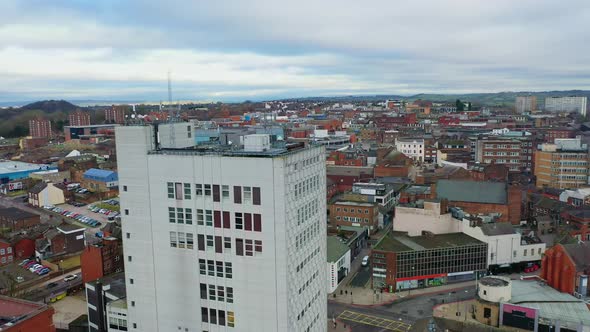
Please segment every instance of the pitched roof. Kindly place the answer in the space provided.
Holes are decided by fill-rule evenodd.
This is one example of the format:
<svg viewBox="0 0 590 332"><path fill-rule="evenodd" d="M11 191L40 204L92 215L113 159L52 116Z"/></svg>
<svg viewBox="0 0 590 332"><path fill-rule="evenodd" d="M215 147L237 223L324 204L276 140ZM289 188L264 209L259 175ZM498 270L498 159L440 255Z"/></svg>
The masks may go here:
<svg viewBox="0 0 590 332"><path fill-rule="evenodd" d="M438 180L436 188L437 198L445 198L450 201L467 202L479 203L498 204L506 204L507 202L506 184L502 182L486 182L462 180Z"/></svg>
<svg viewBox="0 0 590 332"><path fill-rule="evenodd" d="M327 262L337 262L342 256L346 254L346 252L350 250L348 246L345 243L341 242L339 236L327 236Z"/></svg>
<svg viewBox="0 0 590 332"><path fill-rule="evenodd" d="M39 182L41 183L38 183L28 191L35 194L37 194L41 192L47 187L47 183L43 182Z"/></svg>
<svg viewBox="0 0 590 332"><path fill-rule="evenodd" d="M5 217L9 219L16 220L20 220L29 218L34 217L39 215L13 207L7 207L9 208L4 208L0 209L0 216Z"/></svg>
<svg viewBox="0 0 590 332"><path fill-rule="evenodd" d="M568 254L572 259L578 270L584 271L585 270L590 269L590 244L586 242L580 242L582 243L570 244L564 244L562 245Z"/></svg>

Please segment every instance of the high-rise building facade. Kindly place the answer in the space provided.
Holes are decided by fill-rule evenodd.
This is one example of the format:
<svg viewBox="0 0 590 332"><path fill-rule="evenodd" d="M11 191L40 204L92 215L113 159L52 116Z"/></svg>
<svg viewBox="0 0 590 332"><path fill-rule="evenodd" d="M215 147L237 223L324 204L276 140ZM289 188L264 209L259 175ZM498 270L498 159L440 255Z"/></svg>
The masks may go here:
<svg viewBox="0 0 590 332"><path fill-rule="evenodd" d="M584 116L586 115L587 109L587 97L577 96L569 96L565 97L549 97L545 99L545 110L548 111L560 112L564 111L573 112L577 112Z"/></svg>
<svg viewBox="0 0 590 332"><path fill-rule="evenodd" d="M327 312L326 287L326 198L324 148L319 146L283 145L270 144L270 135L244 135L244 147L226 146L195 147L189 123L171 123L152 126L129 126L116 129L125 261L129 331L325 331Z"/></svg>
<svg viewBox="0 0 590 332"><path fill-rule="evenodd" d="M530 170L534 169L533 147L536 145L533 137L529 136L515 138L501 137L485 137L477 139L475 149L475 161L487 164L502 164L507 166L510 172L519 172L523 170Z"/></svg>
<svg viewBox="0 0 590 332"><path fill-rule="evenodd" d="M29 132L30 136L35 137L41 137L50 138L52 137L51 124L50 120L42 118L37 118L29 120Z"/></svg>
<svg viewBox="0 0 590 332"><path fill-rule="evenodd" d="M515 105L516 113L521 114L527 112L533 112L536 110L537 100L536 96L517 96L516 98Z"/></svg>
<svg viewBox="0 0 590 332"><path fill-rule="evenodd" d="M125 122L125 106L113 106L110 108L105 109L105 122L107 123L124 124Z"/></svg>
<svg viewBox="0 0 590 332"><path fill-rule="evenodd" d="M69 125L72 126L89 126L91 123L90 119L90 115L89 113L78 110L69 114Z"/></svg>
<svg viewBox="0 0 590 332"><path fill-rule="evenodd" d="M581 137L571 139L555 139L555 144L545 144L541 145L541 149L535 153L535 169L536 183L537 187L546 187L561 189L576 188L588 185L589 175L589 158L587 145L581 143Z"/></svg>

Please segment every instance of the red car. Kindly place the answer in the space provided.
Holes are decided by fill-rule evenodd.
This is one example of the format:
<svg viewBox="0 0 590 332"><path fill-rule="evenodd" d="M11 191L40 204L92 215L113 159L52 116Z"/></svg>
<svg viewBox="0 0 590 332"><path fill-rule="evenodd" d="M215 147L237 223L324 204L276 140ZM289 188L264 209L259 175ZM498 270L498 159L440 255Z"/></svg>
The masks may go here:
<svg viewBox="0 0 590 332"><path fill-rule="evenodd" d="M540 269L539 265L535 264L530 264L525 267L524 272L527 273L535 272L536 271Z"/></svg>

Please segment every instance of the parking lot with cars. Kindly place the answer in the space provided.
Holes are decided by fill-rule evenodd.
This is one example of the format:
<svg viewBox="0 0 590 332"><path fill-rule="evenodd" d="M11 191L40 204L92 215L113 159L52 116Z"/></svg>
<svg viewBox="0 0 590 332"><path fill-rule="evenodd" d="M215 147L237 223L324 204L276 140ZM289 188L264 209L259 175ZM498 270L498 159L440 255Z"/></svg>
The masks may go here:
<svg viewBox="0 0 590 332"><path fill-rule="evenodd" d="M102 222L88 215L87 211L82 207L76 207L72 205L66 204L61 204L63 205L55 206L51 205L43 206L44 209L61 215L68 218L74 219L80 223L93 228L100 227L102 224Z"/></svg>

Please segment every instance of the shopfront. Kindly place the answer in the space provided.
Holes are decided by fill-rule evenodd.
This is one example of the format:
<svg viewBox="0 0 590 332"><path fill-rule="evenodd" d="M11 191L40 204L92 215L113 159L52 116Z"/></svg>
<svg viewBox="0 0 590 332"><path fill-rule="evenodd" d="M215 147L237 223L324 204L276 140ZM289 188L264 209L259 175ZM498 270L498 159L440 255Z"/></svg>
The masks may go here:
<svg viewBox="0 0 590 332"><path fill-rule="evenodd" d="M433 275L420 276L405 278L400 278L396 280L396 287L397 291L404 290L430 287L439 286L443 285L447 283L447 274L435 274Z"/></svg>

